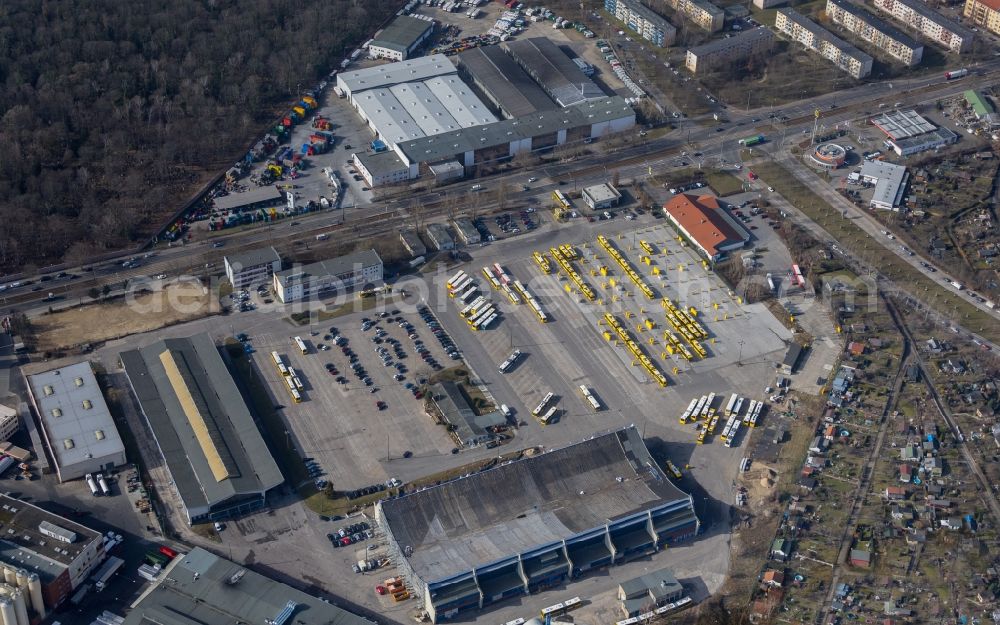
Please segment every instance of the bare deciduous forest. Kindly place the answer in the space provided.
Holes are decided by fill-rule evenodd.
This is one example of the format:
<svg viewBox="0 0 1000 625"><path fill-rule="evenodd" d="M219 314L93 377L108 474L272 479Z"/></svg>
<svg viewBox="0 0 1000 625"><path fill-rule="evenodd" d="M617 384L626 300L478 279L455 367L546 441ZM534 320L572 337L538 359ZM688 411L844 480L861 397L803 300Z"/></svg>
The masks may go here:
<svg viewBox="0 0 1000 625"><path fill-rule="evenodd" d="M76 261L144 239L216 172L230 165L301 90L311 87L338 64L339 60L399 7L387 0L302 2L279 0L5 0L0 9L0 273L65 260Z"/></svg>

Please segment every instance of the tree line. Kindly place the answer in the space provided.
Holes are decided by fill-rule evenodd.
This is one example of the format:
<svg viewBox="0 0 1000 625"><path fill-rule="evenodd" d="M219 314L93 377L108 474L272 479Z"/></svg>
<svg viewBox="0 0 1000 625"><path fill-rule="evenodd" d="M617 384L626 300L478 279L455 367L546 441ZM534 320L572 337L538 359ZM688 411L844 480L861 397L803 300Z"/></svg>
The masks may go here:
<svg viewBox="0 0 1000 625"><path fill-rule="evenodd" d="M83 3L72 0L6 0L0 8L0 274L65 260L79 261L141 241L155 233L161 222L216 173L230 165L299 92L314 85L398 7L389 1L328 0L316 3L282 0L89 0Z"/></svg>

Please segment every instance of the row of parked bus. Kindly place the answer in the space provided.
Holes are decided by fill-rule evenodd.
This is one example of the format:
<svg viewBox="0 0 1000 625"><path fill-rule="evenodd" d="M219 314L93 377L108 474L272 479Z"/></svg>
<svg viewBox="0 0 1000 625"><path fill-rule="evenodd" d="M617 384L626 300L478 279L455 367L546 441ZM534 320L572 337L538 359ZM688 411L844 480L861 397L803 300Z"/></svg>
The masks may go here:
<svg viewBox="0 0 1000 625"><path fill-rule="evenodd" d="M484 274L492 274L494 278L490 280L492 285L501 293L505 295L512 304L517 305L521 303L521 299L514 287L514 282L503 267L499 263L495 263L490 267L483 267Z"/></svg>
<svg viewBox="0 0 1000 625"><path fill-rule="evenodd" d="M548 258L545 254L537 251L534 251L532 255L536 263L542 271L543 273L547 275L552 273L552 268L551 263Z"/></svg>
<svg viewBox="0 0 1000 625"><path fill-rule="evenodd" d="M707 338L707 330L696 320L697 310L693 307L687 310L677 306L670 299L665 297L661 301L667 320L674 329L684 337L699 358L705 358L707 353L700 340ZM691 353L681 348L680 352L688 360L692 359ZM674 335L671 343L684 348Z"/></svg>
<svg viewBox="0 0 1000 625"><path fill-rule="evenodd" d="M557 413L557 407L550 405L555 397L553 393L549 391L543 398L537 406L532 411L532 415L536 417L542 425L547 425L553 420Z"/></svg>
<svg viewBox="0 0 1000 625"><path fill-rule="evenodd" d="M667 386L668 381L665 375L659 368L657 364L649 358L627 330L618 321L612 314L606 313L603 318L607 324L619 337L629 350L640 362L654 380L662 387Z"/></svg>
<svg viewBox="0 0 1000 625"><path fill-rule="evenodd" d="M550 252L555 259L558 265L577 287L587 300L592 301L596 300L596 294L590 285L586 283L577 271L571 266L571 261L579 258L572 246L564 245L560 248L550 247Z"/></svg>
<svg viewBox="0 0 1000 625"><path fill-rule="evenodd" d="M631 264L625 256L621 254L614 244L608 238L603 235L598 235L598 242L616 261L635 284L651 301L656 298L651 288L639 273L635 271Z"/></svg>
<svg viewBox="0 0 1000 625"><path fill-rule="evenodd" d="M464 318L471 329L475 331L489 327L497 318L499 314L489 299L480 292L478 283L461 269L446 282L450 297L458 299L463 305L460 311L460 316Z"/></svg>
<svg viewBox="0 0 1000 625"><path fill-rule="evenodd" d="M765 403L755 400L748 400L734 393L730 397L722 413L718 414L713 405L716 398L715 392L696 399L692 399L678 420L680 424L704 422L704 426L700 428L697 444L703 444L709 435L713 435L721 419L727 419L720 436L726 447L732 447L741 426L756 427ZM743 413L743 405L747 403L747 411Z"/></svg>
<svg viewBox="0 0 1000 625"><path fill-rule="evenodd" d="M635 625L639 623L648 623L657 617L689 607L692 603L691 597L683 597L677 601L669 603L654 610L643 614L616 622L615 625Z"/></svg>
<svg viewBox="0 0 1000 625"><path fill-rule="evenodd" d="M294 403L301 403L304 386L296 372L292 367L286 365L280 355L277 351L271 351L271 357L272 361L281 376L290 395ZM300 341L299 337L294 338Z"/></svg>
<svg viewBox="0 0 1000 625"><path fill-rule="evenodd" d="M575 597L545 608L540 611L540 615L542 619L553 618L557 616L561 616L582 606L582 601L579 597Z"/></svg>

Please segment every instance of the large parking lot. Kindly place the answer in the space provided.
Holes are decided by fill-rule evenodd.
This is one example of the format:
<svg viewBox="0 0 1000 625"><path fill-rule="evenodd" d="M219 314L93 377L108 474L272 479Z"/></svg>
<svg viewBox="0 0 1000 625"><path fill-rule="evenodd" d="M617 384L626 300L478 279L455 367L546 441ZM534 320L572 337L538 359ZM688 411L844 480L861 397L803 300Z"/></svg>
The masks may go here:
<svg viewBox="0 0 1000 625"><path fill-rule="evenodd" d="M336 325L301 332L308 353L304 354L294 345L292 336L258 335L253 337L255 363L282 407L293 441L302 454L315 462L314 478L334 480L337 490L353 490L384 482L392 477L381 464L392 458L407 458L450 453L454 445L443 427L435 424L424 413L422 388L431 374L461 361L454 345L437 325L431 311L403 313L398 309L336 319ZM284 377L271 362L271 351L277 351L285 364L293 369L303 384L302 403L294 403L286 390Z"/></svg>

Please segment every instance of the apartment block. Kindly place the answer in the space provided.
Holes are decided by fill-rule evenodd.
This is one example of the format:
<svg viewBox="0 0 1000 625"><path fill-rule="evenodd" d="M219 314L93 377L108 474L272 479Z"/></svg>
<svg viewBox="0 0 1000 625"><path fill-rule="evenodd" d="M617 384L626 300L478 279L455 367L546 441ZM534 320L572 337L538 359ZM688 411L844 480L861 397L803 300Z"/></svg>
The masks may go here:
<svg viewBox="0 0 1000 625"><path fill-rule="evenodd" d="M874 0L874 5L877 9L890 16L907 27L912 29L932 42L943 46L951 51L960 53L969 52L975 35L971 30L943 16L928 6L921 0Z"/></svg>
<svg viewBox="0 0 1000 625"><path fill-rule="evenodd" d="M963 13L965 17L978 26L985 28L991 32L1000 34L1000 0L966 0Z"/></svg>
<svg viewBox="0 0 1000 625"><path fill-rule="evenodd" d="M778 9L775 24L776 29L791 39L800 43L806 48L815 52L834 63L840 69L856 79L861 79L871 74L873 61L872 57L826 30L805 16L790 8Z"/></svg>
<svg viewBox="0 0 1000 625"><path fill-rule="evenodd" d="M706 0L667 0L671 7L702 28L710 32L716 32L723 29L725 18L725 12Z"/></svg>
<svg viewBox="0 0 1000 625"><path fill-rule="evenodd" d="M774 46L774 33L765 27L761 27L745 31L731 37L713 41L703 45L687 50L685 66L693 73L710 70L725 64L739 61L750 57L768 52Z"/></svg>
<svg viewBox="0 0 1000 625"><path fill-rule="evenodd" d="M907 66L915 66L922 60L923 46L901 31L873 14L847 0L827 0L826 15L835 23Z"/></svg>
<svg viewBox="0 0 1000 625"><path fill-rule="evenodd" d="M645 6L638 0L605 0L605 9L620 21L627 25L629 29L648 41L659 47L665 47L673 44L676 34L676 28L664 18Z"/></svg>

